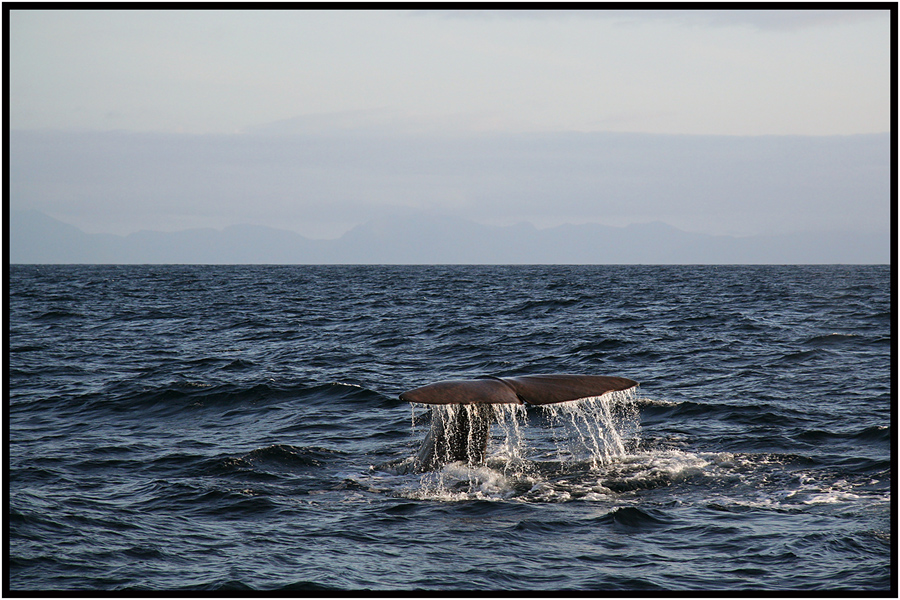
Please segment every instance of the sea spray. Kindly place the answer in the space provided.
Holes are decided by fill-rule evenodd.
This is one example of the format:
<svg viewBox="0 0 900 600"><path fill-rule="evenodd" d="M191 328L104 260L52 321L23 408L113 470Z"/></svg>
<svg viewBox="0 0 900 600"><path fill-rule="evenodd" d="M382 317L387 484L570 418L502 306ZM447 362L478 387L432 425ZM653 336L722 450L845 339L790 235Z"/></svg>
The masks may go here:
<svg viewBox="0 0 900 600"><path fill-rule="evenodd" d="M493 433L489 448L489 455L500 459L507 467L515 468L520 465L525 458L525 438L523 428L527 422L527 413L524 405L508 404L492 405L494 422L492 430Z"/></svg>
<svg viewBox="0 0 900 600"><path fill-rule="evenodd" d="M462 462L470 464L479 464L484 462L493 418L493 406L481 404L434 405L431 410L431 427L415 459L415 469L424 471L431 470L444 464L455 462Z"/></svg>
<svg viewBox="0 0 900 600"><path fill-rule="evenodd" d="M415 459L416 470L427 472L421 478L422 489L432 494L458 496L476 492L479 498L492 492L504 497L516 480L533 476L533 463L529 462L529 434L545 437L544 428L527 429L528 411L536 408L513 404L481 405L450 405L431 406L431 428ZM592 468L597 468L626 455L636 443L640 431L639 416L634 389L539 407L544 414L556 449L555 453L560 463L589 462Z"/></svg>
<svg viewBox="0 0 900 600"><path fill-rule="evenodd" d="M640 433L640 421L635 392L634 388L628 390L611 392L600 396L541 406L549 420L557 447L558 457L561 462L569 460L588 460L594 468L607 464L612 460L626 455L637 443Z"/></svg>

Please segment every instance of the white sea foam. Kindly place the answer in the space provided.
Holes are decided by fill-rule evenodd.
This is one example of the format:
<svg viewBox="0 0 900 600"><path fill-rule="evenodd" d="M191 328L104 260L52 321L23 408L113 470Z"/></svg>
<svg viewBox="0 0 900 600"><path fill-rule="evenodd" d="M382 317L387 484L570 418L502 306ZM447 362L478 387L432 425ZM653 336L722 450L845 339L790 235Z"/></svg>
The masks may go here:
<svg viewBox="0 0 900 600"><path fill-rule="evenodd" d="M407 490L406 497L444 501L479 500L504 500L514 496L516 479L508 476L499 471L483 465L468 465L461 462L455 462L443 466L441 469L424 474L420 477L417 488Z"/></svg>

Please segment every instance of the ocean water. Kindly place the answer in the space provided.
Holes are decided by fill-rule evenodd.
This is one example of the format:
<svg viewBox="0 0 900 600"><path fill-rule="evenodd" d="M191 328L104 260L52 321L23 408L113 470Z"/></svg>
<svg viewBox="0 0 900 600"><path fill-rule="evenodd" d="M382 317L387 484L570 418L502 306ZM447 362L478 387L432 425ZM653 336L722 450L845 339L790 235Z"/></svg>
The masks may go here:
<svg viewBox="0 0 900 600"><path fill-rule="evenodd" d="M12 266L8 282L8 589L17 590L643 590L856 590L888 592L892 589L892 315L890 266ZM399 401L398 393L441 379L540 373L576 373L624 376L640 382L638 389L546 408L499 408L484 465L454 463L423 474L405 469L429 429L429 409Z"/></svg>

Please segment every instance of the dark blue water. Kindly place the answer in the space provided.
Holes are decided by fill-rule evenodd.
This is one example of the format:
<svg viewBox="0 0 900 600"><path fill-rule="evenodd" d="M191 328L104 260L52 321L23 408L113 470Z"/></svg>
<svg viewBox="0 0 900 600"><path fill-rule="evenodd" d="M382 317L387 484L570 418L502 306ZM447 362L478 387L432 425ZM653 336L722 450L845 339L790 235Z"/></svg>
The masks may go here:
<svg viewBox="0 0 900 600"><path fill-rule="evenodd" d="M13 266L9 278L8 433L8 586L13 590L313 589L652 590L891 590L892 278L888 266L655 267L651 266L382 266ZM400 402L399 392L444 378L559 372L623 376L642 382L636 394L577 403L565 414L535 407L495 424L486 466L449 465L434 473L407 473L402 467L428 431L429 412Z"/></svg>

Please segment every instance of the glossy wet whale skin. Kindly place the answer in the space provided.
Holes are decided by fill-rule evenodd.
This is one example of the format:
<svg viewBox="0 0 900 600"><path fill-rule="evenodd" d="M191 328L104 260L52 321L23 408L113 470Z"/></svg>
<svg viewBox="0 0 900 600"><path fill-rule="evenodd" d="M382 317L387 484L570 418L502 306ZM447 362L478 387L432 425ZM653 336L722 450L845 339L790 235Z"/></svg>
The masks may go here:
<svg viewBox="0 0 900 600"><path fill-rule="evenodd" d="M497 377L489 376L466 380L449 380L434 383L402 393L399 398L406 401L427 404L522 404L543 405L599 396L612 391L622 391L637 386L637 382L623 377L567 374L549 374L512 377Z"/></svg>

